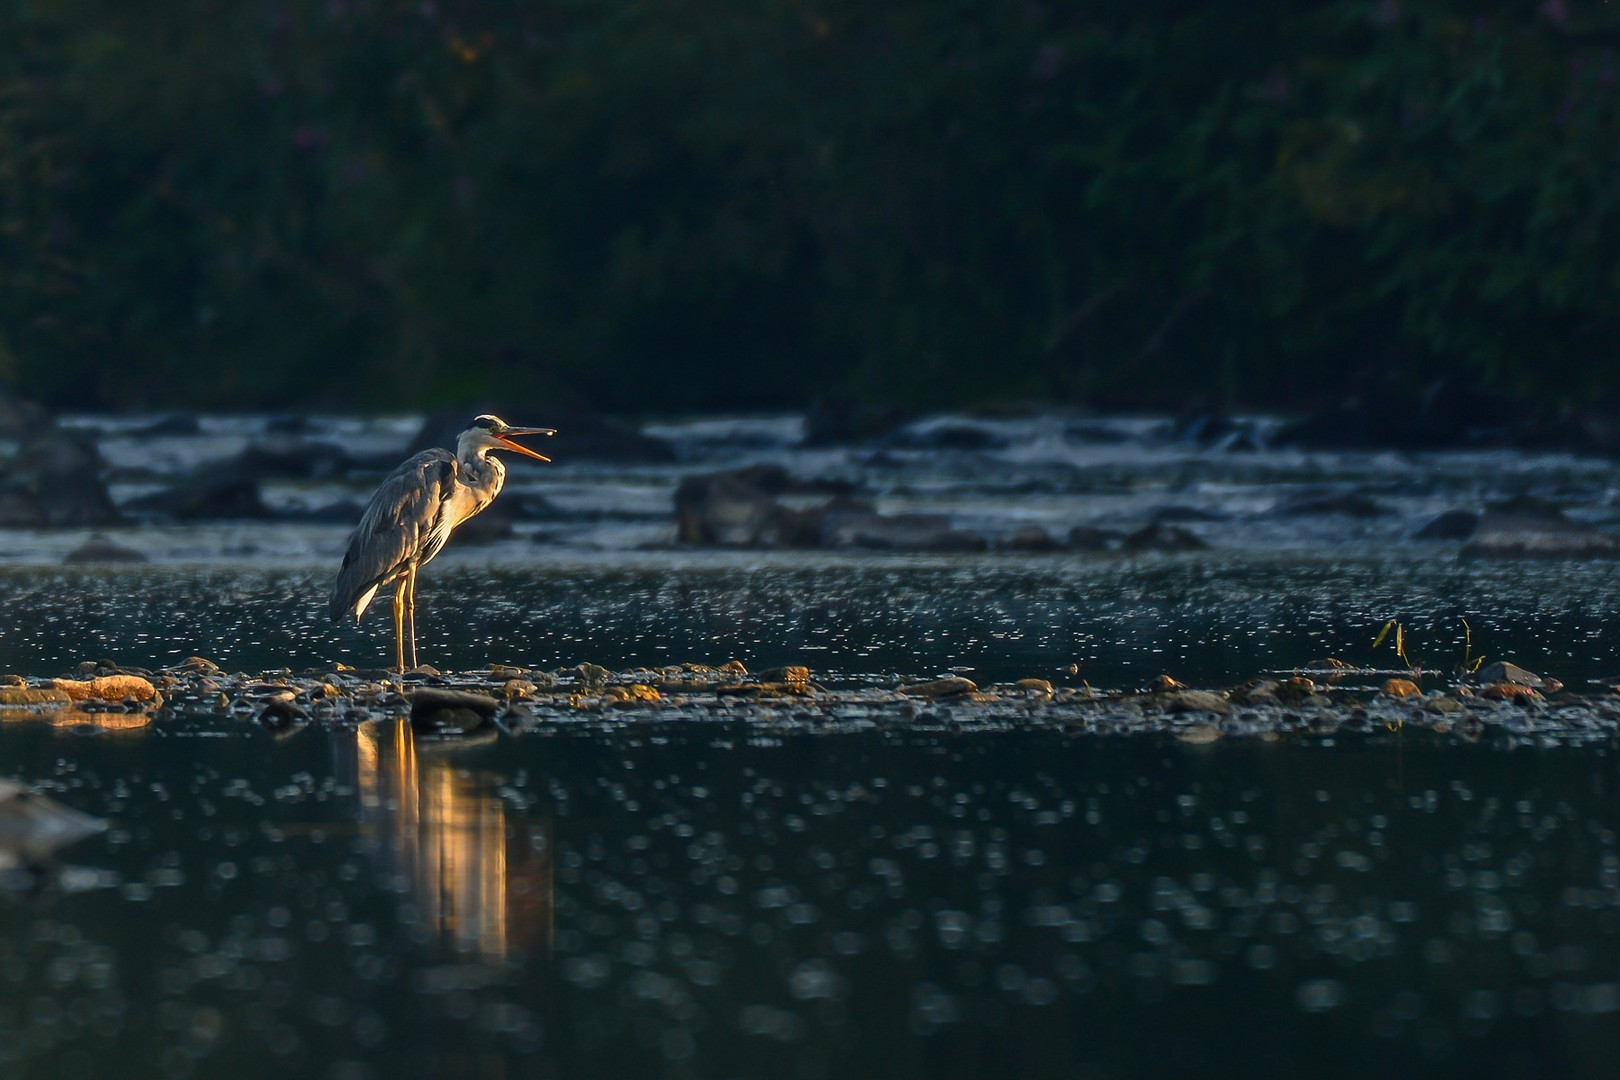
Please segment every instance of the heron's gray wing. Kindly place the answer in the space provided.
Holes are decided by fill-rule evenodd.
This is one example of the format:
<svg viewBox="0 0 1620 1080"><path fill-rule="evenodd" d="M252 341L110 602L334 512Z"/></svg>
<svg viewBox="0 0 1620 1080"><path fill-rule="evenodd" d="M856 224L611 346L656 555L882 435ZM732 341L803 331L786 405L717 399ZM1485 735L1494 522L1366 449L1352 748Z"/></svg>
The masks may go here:
<svg viewBox="0 0 1620 1080"><path fill-rule="evenodd" d="M377 489L350 541L330 597L330 616L335 623L352 613L366 594L404 573L409 564L431 545L435 522L443 503L454 492L457 464L451 451L433 448L416 455L400 465Z"/></svg>

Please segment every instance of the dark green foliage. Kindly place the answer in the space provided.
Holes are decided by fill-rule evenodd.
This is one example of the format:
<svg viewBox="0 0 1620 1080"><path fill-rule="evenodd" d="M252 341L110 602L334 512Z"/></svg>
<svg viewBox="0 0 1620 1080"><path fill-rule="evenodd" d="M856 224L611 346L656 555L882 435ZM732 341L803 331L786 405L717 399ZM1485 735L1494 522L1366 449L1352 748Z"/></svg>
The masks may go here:
<svg viewBox="0 0 1620 1080"><path fill-rule="evenodd" d="M1365 376L1459 373L1552 398L1577 396L1620 377L1614 347L1620 320L1620 12L1586 0L1455 5L1432 0L1317 3L1000 3L765 0L723 6L675 0L290 0L0 1L0 375L55 403L416 406L509 392L626 410L792 404L829 389L931 405L1038 396L1179 406L1193 399L1299 404Z"/></svg>

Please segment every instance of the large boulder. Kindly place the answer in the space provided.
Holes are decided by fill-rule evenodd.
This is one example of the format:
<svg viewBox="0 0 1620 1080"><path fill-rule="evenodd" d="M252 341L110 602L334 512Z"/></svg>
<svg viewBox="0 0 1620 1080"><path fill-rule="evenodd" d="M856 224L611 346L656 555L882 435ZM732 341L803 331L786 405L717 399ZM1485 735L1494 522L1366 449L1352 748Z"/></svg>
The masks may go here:
<svg viewBox="0 0 1620 1080"><path fill-rule="evenodd" d="M686 544L734 546L802 546L797 514L782 505L779 498L792 483L786 470L780 466L764 465L689 476L682 480L673 494L677 541Z"/></svg>
<svg viewBox="0 0 1620 1080"><path fill-rule="evenodd" d="M1460 554L1465 558L1620 558L1620 535L1568 518L1559 506L1531 496L1523 496L1487 508Z"/></svg>
<svg viewBox="0 0 1620 1080"><path fill-rule="evenodd" d="M142 516L154 516L178 520L229 520L238 519L265 520L275 516L263 500L258 485L250 480L240 478L182 484L131 500L125 504L125 509Z"/></svg>
<svg viewBox="0 0 1620 1080"><path fill-rule="evenodd" d="M0 526L98 526L117 522L120 518L101 477L105 464L94 444L86 437L61 430L47 421L44 427L32 429L32 434L0 472Z"/></svg>

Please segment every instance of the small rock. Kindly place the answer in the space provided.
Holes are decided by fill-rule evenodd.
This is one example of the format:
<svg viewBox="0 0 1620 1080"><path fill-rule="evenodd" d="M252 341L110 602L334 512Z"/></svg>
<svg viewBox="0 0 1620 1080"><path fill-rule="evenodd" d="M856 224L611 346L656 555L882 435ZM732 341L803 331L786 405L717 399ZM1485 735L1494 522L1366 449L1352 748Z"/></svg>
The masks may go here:
<svg viewBox="0 0 1620 1080"><path fill-rule="evenodd" d="M1481 684L1508 683L1536 688L1540 688L1545 684L1542 677L1510 662L1498 661L1485 666L1474 677Z"/></svg>
<svg viewBox="0 0 1620 1080"><path fill-rule="evenodd" d="M470 733L491 722L501 703L491 695L444 689L423 687L413 690L407 695L410 705L410 720L413 730L422 733L458 732Z"/></svg>
<svg viewBox="0 0 1620 1080"><path fill-rule="evenodd" d="M309 718L307 712L295 702L290 694L286 696L274 696L262 702L257 709L254 718L269 731L276 732L285 732Z"/></svg>
<svg viewBox="0 0 1620 1080"><path fill-rule="evenodd" d="M1036 678L1027 678L1016 681L1013 688L1032 697L1049 698L1053 696L1055 692L1053 684L1048 680Z"/></svg>
<svg viewBox="0 0 1620 1080"><path fill-rule="evenodd" d="M121 701L127 699L134 699L141 702L160 702L161 698L154 684L144 677L130 674L113 674L82 680L56 679L49 683L50 688L63 691L74 701L86 700Z"/></svg>
<svg viewBox="0 0 1620 1080"><path fill-rule="evenodd" d="M1466 540L1473 535L1480 522L1480 514L1471 511L1455 509L1441 513L1412 534L1412 539L1441 541L1454 540Z"/></svg>
<svg viewBox="0 0 1620 1080"><path fill-rule="evenodd" d="M602 687L612 678L614 673L605 667L590 663L582 663L575 668L573 674L578 683L588 688Z"/></svg>
<svg viewBox="0 0 1620 1080"><path fill-rule="evenodd" d="M1232 706L1224 695L1210 691L1192 690L1183 690L1170 695L1164 703L1166 711L1170 713L1199 712L1210 712L1222 715L1230 715L1233 711Z"/></svg>
<svg viewBox="0 0 1620 1080"><path fill-rule="evenodd" d="M1232 691L1228 699L1235 704L1255 706L1280 704L1279 692L1281 685L1277 680L1259 678L1250 681Z"/></svg>
<svg viewBox="0 0 1620 1080"><path fill-rule="evenodd" d="M144 553L118 543L103 534L95 533L65 555L62 561L69 564L92 563L143 563L149 560Z"/></svg>
<svg viewBox="0 0 1620 1080"><path fill-rule="evenodd" d="M1421 696L1422 690L1411 680L1403 678L1389 678L1382 687L1382 693L1388 696L1396 698L1403 698Z"/></svg>
<svg viewBox="0 0 1620 1080"><path fill-rule="evenodd" d="M958 676L951 676L922 683L899 687L898 692L909 697L919 697L934 699L976 692L978 687L972 680Z"/></svg>
<svg viewBox="0 0 1620 1080"><path fill-rule="evenodd" d="M1062 546L1043 528L1037 525L1027 525L1019 528L1001 540L998 546L1003 549L1011 551L1042 552L1057 550Z"/></svg>
<svg viewBox="0 0 1620 1080"><path fill-rule="evenodd" d="M1195 534L1178 526L1162 523L1146 525L1124 538L1123 546L1126 550L1139 551L1181 552L1208 549L1210 545Z"/></svg>

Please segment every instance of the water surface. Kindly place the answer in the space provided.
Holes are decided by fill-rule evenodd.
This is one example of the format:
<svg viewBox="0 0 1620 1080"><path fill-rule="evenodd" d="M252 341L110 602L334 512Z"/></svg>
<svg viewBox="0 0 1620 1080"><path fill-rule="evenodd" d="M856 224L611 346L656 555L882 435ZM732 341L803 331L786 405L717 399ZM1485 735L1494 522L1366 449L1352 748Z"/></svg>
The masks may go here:
<svg viewBox="0 0 1620 1080"><path fill-rule="evenodd" d="M89 738L7 726L0 766L115 824L74 848L63 884L0 904L0 1056L11 1075L450 1075L1135 1076L1148 1074L1597 1076L1620 1031L1620 858L1610 750L1462 745L1406 736L1193 748L1156 739L1071 739L1055 732L882 730L796 735L745 724L578 724L429 755L393 723L304 731L280 742L240 721L194 715L143 735Z"/></svg>

